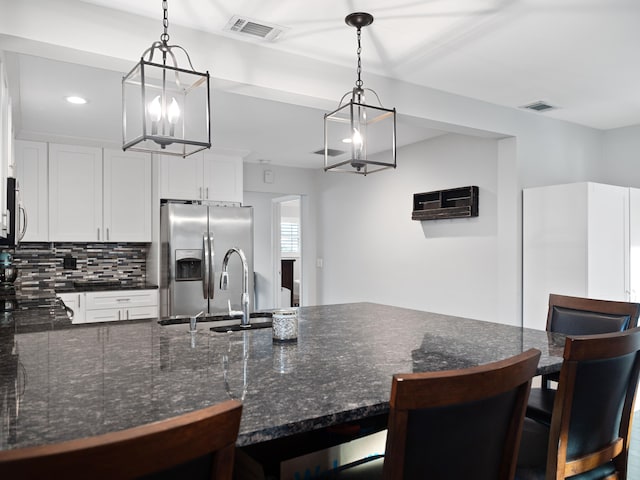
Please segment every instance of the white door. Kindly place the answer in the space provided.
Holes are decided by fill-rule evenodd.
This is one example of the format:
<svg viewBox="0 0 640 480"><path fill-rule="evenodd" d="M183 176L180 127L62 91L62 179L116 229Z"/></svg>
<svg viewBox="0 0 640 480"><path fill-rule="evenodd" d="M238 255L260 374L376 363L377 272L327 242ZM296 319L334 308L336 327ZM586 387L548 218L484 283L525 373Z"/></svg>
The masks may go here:
<svg viewBox="0 0 640 480"><path fill-rule="evenodd" d="M110 150L104 150L104 203L103 208L105 236L103 241L114 242L151 242L151 159L149 154L134 152L126 152Z"/></svg>
<svg viewBox="0 0 640 480"><path fill-rule="evenodd" d="M273 272L272 283L274 287L274 308L282 308L294 306L293 304L303 305L302 292L302 228L302 197L298 195L289 195L272 199L272 244ZM282 286L282 258L294 259L293 285L288 288ZM298 226L292 236L292 230L286 227L294 225ZM297 244L297 248L291 248L291 240Z"/></svg>
<svg viewBox="0 0 640 480"><path fill-rule="evenodd" d="M185 158L165 155L160 155L160 174L161 190L160 195L163 199L186 200L199 200L204 198L203 185L203 153L199 152Z"/></svg>
<svg viewBox="0 0 640 480"><path fill-rule="evenodd" d="M49 192L50 218L50 241L72 241L81 242L104 241L105 234L103 230L102 213L102 152L101 148L50 144L49 155L50 188Z"/></svg>
<svg viewBox="0 0 640 480"><path fill-rule="evenodd" d="M587 296L591 298L619 301L627 301L629 285L628 279L629 269L629 188L593 183L589 183L588 216L587 220L588 236L588 249Z"/></svg>
<svg viewBox="0 0 640 480"><path fill-rule="evenodd" d="M21 141L17 140L15 146L17 178L20 190L19 194L26 213L27 230L22 241L33 242L44 242L49 241L49 226L48 173L47 144L42 142Z"/></svg>
<svg viewBox="0 0 640 480"><path fill-rule="evenodd" d="M629 275L630 279L630 285L629 290L631 302L640 302L640 189L634 188L629 188L629 213L630 223L629 227L630 259L629 263L630 269Z"/></svg>

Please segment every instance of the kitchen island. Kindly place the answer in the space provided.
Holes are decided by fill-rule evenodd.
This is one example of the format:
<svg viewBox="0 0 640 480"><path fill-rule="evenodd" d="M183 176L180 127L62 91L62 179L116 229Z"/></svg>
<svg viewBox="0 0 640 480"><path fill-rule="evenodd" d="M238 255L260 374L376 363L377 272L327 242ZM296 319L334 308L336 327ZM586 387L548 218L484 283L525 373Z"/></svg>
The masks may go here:
<svg viewBox="0 0 640 480"><path fill-rule="evenodd" d="M201 325L196 333L189 333L189 325L159 326L157 319L72 326L56 303L5 317L0 325L0 383L6 403L0 413L0 449L39 445L114 431L188 412L234 397L244 400L238 446L246 446L386 414L393 373L452 369L487 363L514 355L533 347L542 351L538 374L560 370L564 341L563 335L450 316L368 303L306 307L299 309L299 333L297 343L273 343L270 328L218 334Z"/></svg>

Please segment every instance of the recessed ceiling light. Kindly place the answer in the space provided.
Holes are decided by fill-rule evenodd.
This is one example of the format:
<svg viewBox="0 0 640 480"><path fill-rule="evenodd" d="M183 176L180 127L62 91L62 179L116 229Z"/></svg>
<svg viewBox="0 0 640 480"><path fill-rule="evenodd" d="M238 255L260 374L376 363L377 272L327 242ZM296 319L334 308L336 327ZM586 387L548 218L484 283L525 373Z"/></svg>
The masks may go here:
<svg viewBox="0 0 640 480"><path fill-rule="evenodd" d="M73 104L82 105L87 103L87 99L77 96L69 96L65 97L66 101Z"/></svg>

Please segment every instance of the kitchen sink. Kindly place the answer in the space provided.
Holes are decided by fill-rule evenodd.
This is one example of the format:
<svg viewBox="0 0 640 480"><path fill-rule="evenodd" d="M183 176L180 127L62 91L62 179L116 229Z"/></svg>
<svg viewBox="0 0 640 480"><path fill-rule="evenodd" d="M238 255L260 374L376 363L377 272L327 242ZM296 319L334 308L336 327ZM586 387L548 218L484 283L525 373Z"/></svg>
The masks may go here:
<svg viewBox="0 0 640 480"><path fill-rule="evenodd" d="M270 328L272 312L254 312L250 314L250 325L246 327L240 327L241 316L231 316L226 314L210 315L203 316L198 318L196 323L196 327L198 331L212 330L218 332L222 332L263 328ZM190 327L190 317L186 316L178 316L158 320L158 323L165 328L188 331Z"/></svg>

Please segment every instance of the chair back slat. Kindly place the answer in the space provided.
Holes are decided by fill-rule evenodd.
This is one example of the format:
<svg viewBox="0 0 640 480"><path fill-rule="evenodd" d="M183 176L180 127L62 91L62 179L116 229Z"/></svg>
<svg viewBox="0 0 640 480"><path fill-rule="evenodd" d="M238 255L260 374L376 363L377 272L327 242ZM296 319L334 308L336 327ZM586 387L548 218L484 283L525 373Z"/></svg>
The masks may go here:
<svg viewBox="0 0 640 480"><path fill-rule="evenodd" d="M622 332L566 338L564 360L560 375L551 421L547 461L547 478L562 478L589 471L598 466L596 460L601 459L604 465L614 460L619 478L625 479L629 444L631 419L640 370L640 328L635 328Z"/></svg>
<svg viewBox="0 0 640 480"><path fill-rule="evenodd" d="M150 478L207 478L219 480L228 480L232 478L233 460L241 416L242 404L235 400L230 400L220 404L161 421L107 434L48 445L4 451L0 451L0 477L28 479L51 478L80 479L90 478L94 480L135 478L143 476Z"/></svg>
<svg viewBox="0 0 640 480"><path fill-rule="evenodd" d="M526 404L532 378L535 374L540 354L538 350L532 349L517 356L490 364L453 371L400 374L393 376L387 440L383 477L388 480L419 478L476 479L509 480L513 478ZM465 452L464 461L460 461L460 450Z"/></svg>

